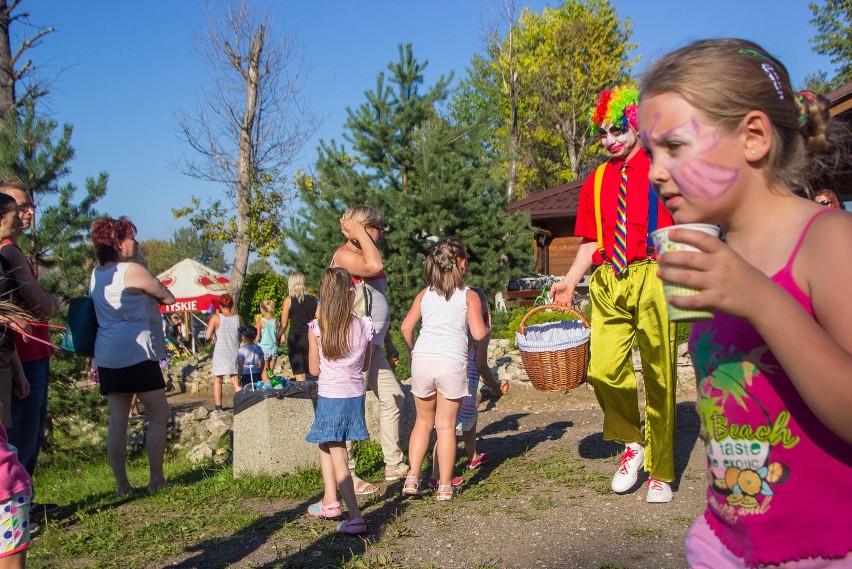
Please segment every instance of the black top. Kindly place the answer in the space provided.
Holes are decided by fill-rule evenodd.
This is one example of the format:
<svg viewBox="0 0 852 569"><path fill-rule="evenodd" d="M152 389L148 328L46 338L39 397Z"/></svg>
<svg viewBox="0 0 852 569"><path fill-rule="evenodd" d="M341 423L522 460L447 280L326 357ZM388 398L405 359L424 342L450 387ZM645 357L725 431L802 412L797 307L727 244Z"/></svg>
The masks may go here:
<svg viewBox="0 0 852 569"><path fill-rule="evenodd" d="M308 329L307 324L314 319L317 306L317 300L313 295L306 294L300 303L295 297L291 297L291 306L289 311L290 329L290 334L307 334Z"/></svg>

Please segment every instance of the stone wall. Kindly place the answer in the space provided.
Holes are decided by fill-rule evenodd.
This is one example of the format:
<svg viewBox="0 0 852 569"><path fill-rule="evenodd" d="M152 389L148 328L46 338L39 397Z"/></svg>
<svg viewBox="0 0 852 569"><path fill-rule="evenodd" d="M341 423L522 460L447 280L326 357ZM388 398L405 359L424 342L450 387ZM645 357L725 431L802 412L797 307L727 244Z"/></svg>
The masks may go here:
<svg viewBox="0 0 852 569"><path fill-rule="evenodd" d="M230 443L226 437L231 431L233 423L233 411L211 412L200 405L194 409L177 413L170 422L169 428L171 447L174 451L182 453L191 461L213 460L219 462L230 460ZM211 388L210 357L198 357L178 362L166 372L173 387L192 393L207 393ZM510 348L509 340L493 339L489 345L488 356L489 365L499 381L505 379L513 383L531 387L518 350ZM694 390L694 374L685 344L678 348L678 391ZM406 398L401 437L405 451L415 417L413 398L410 392L410 380L406 379L401 382ZM366 418L371 440L379 441L379 424L380 406L377 398L368 390L366 401ZM128 450L135 451L144 448L144 435L146 423L144 417L131 420L128 437ZM98 445L104 435L93 425L81 424L74 427L80 436L90 438ZM642 386L641 364L638 352L634 351L633 357L640 390ZM289 371L285 357L278 360L284 364L279 373L286 377ZM582 388L591 389L587 383Z"/></svg>

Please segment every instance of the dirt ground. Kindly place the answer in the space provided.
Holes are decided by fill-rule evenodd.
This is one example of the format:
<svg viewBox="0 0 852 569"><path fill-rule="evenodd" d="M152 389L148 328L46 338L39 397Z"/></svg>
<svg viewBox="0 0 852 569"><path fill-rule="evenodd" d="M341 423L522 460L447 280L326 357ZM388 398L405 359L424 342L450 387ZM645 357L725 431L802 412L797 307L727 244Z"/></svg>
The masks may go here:
<svg viewBox="0 0 852 569"><path fill-rule="evenodd" d="M693 406L694 391L688 382L682 382L678 394L674 499L670 504L646 504L644 487L638 484L634 492L619 496L608 490L609 480L616 467L622 447L602 440L602 415L592 391L583 386L566 393L540 393L525 384L513 384L509 395L497 401L481 399L479 450L489 453L491 459L474 473L468 472L461 492L450 504L435 503L433 498L403 499L400 495L401 482L381 483L378 496L361 501L370 532L363 538L336 535L332 522L309 520L302 514L308 503L281 500L256 504L263 518L239 534L205 543L195 550L169 560L167 567L341 567L341 561L360 554L372 560L366 567L385 567L378 554L402 566L440 568L686 568L683 543L688 526L703 510L705 489L703 444L698 440L699 422ZM185 408L204 403L210 408L209 394L170 394L173 406ZM549 467L548 477L538 476ZM231 393L226 389L226 408Z"/></svg>

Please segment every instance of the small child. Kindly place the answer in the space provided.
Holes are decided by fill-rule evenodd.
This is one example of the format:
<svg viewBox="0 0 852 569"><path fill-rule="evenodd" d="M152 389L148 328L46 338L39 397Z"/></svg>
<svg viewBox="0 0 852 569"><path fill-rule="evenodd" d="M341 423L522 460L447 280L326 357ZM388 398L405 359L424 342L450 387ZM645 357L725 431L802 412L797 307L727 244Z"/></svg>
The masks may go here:
<svg viewBox="0 0 852 569"><path fill-rule="evenodd" d="M274 315L275 307L275 302L270 299L263 299L260 304L260 314L256 320L256 328L258 331L255 340L262 349L267 368L274 371L278 356L278 342L280 322Z"/></svg>
<svg viewBox="0 0 852 569"><path fill-rule="evenodd" d="M412 387L417 415L409 445L410 469L402 489L404 495L420 495L421 469L433 427L437 432L436 449L440 473L436 496L437 501L452 500L453 490L451 482L456 450L455 430L458 412L463 398L470 395L466 371L468 358L468 330L475 341L483 340L488 333L479 296L462 284L467 271L466 249L458 239L445 239L435 245L426 260L425 276L428 286L417 295L401 326L402 335L411 356ZM422 319L420 334L415 345L413 336L416 323Z"/></svg>
<svg viewBox="0 0 852 569"><path fill-rule="evenodd" d="M308 515L327 519L341 517L342 511L337 495L338 488L348 509L349 519L338 525L338 532L355 535L365 533L367 529L358 504L347 455L346 441L368 440L365 416L365 387L362 373L369 369L372 351L370 347L374 331L372 320L369 316L357 317L352 314L355 298L352 276L343 268L327 268L320 283L318 317L309 324L308 372L318 377L318 397L314 421L305 441L318 444L320 462L324 483L324 494L322 499L308 508Z"/></svg>
<svg viewBox="0 0 852 569"><path fill-rule="evenodd" d="M32 480L24 467L18 460L16 451L9 444L5 428L0 423L0 567L25 567L26 563L27 549L30 544L30 528L29 515L32 497ZM0 416L4 407L0 402Z"/></svg>
<svg viewBox="0 0 852 569"><path fill-rule="evenodd" d="M240 387L252 384L256 382L258 378L266 384L270 384L270 379L267 374L263 350L254 341L257 335L257 329L253 326L245 326L239 327L238 331L240 335L241 346L238 351L237 356L237 369L241 370L240 383Z"/></svg>
<svg viewBox="0 0 852 569"><path fill-rule="evenodd" d="M694 323L688 343L697 378L697 410L707 454L707 505L686 536L686 557L691 567L852 568L852 534L848 519L852 504L852 336L850 332L852 265L852 216L842 210L826 208L794 193L831 174L832 164L848 164L846 128L835 129L820 100L809 92L795 93L784 65L758 45L742 39L700 40L663 57L644 74L638 111L642 142L651 152L650 181L677 224L698 223L720 225L725 240L686 228L672 229L670 238L698 249L661 254L658 274L663 281L697 290L696 295L668 297L673 307L714 310L713 319Z"/></svg>
<svg viewBox="0 0 852 569"><path fill-rule="evenodd" d="M509 387L508 379L498 383L487 363L487 352L490 339L491 318L488 308L488 301L483 289L470 287L478 295L482 304L482 315L489 332L483 340L475 341L468 333L468 354L467 369L468 387L471 394L464 398L458 412L456 430L461 433L468 462L467 468L473 470L489 460L488 453L477 453L477 427L478 413L477 398L480 376L498 399L508 393ZM433 456L432 476L429 481L430 488L437 488L439 472L438 459L434 448ZM452 478L452 485L457 486L462 482L463 478L459 476Z"/></svg>

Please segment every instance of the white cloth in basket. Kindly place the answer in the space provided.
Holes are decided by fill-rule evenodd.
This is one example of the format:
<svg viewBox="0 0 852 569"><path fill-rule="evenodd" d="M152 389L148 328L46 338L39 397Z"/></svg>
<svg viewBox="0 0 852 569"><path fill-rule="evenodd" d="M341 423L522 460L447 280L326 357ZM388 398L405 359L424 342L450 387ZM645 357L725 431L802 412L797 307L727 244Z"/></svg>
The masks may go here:
<svg viewBox="0 0 852 569"><path fill-rule="evenodd" d="M526 326L524 335L516 331L516 343L521 350L534 353L562 350L579 346L590 340L590 329L585 327L581 320L568 320L564 321L552 322Z"/></svg>

